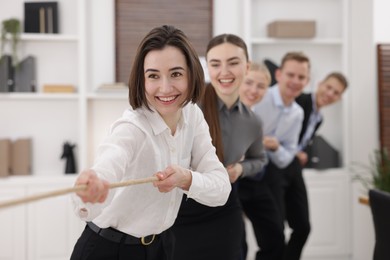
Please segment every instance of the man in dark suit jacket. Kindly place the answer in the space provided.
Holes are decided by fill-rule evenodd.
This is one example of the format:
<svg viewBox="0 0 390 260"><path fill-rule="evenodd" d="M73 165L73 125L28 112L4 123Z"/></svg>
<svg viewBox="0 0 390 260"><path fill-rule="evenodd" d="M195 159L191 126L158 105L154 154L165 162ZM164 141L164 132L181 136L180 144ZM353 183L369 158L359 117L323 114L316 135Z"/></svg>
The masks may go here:
<svg viewBox="0 0 390 260"><path fill-rule="evenodd" d="M307 162L307 155L303 151L307 145L313 138L316 132L320 126L323 120L320 110L324 107L333 104L341 99L341 97L348 85L346 77L342 74L338 72L332 72L325 77L325 79L321 81L315 93L302 93L295 101L304 109L304 118L301 131L299 137L299 150L297 156L302 166L304 166Z"/></svg>
<svg viewBox="0 0 390 260"><path fill-rule="evenodd" d="M285 201L286 209L286 218L292 231L290 242L286 248L285 259L299 259L303 248L309 235L310 231L309 212L307 194L306 189L302 175L302 168L308 162L308 157L304 150L315 134L323 120L320 110L324 107L332 104L336 102L340 99L348 84L346 79L341 73L333 72L326 76L324 80L320 82L316 91L312 93L305 93L296 98L296 102L304 109L304 119L302 125L301 131L299 136L298 149L296 156L299 162L294 164L295 169L288 176L286 183Z"/></svg>

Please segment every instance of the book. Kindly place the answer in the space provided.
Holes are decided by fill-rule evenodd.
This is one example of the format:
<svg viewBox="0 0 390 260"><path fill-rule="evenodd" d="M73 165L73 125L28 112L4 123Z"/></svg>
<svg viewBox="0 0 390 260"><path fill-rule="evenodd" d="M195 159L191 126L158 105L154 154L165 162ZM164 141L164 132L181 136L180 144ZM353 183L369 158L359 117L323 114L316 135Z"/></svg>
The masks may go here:
<svg viewBox="0 0 390 260"><path fill-rule="evenodd" d="M43 84L42 91L45 93L74 93L75 91L75 86L71 85L59 84L45 84L44 86Z"/></svg>
<svg viewBox="0 0 390 260"><path fill-rule="evenodd" d="M27 33L58 33L58 2L25 2L24 7L24 31Z"/></svg>
<svg viewBox="0 0 390 260"><path fill-rule="evenodd" d="M31 174L31 170L32 148L32 140L29 138L25 138L21 139L18 139L13 142L11 149L11 174L14 175L27 175Z"/></svg>
<svg viewBox="0 0 390 260"><path fill-rule="evenodd" d="M119 92L126 91L128 90L128 86L124 83L120 82L116 82L114 83L109 83L100 85L96 90L98 92Z"/></svg>
<svg viewBox="0 0 390 260"><path fill-rule="evenodd" d="M10 139L0 139L0 177L2 177L10 175L11 161L11 143Z"/></svg>

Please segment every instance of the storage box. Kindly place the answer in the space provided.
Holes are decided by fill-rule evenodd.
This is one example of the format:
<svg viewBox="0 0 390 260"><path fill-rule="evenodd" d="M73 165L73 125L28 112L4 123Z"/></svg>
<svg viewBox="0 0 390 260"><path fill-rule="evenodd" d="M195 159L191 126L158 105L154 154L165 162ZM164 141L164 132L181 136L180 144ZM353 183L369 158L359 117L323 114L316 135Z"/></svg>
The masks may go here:
<svg viewBox="0 0 390 260"><path fill-rule="evenodd" d="M27 33L58 33L58 5L57 1L49 2L24 2L24 31Z"/></svg>
<svg viewBox="0 0 390 260"><path fill-rule="evenodd" d="M268 37L281 38L311 38L315 37L316 29L316 25L315 21L291 20L278 20L280 21L275 21L269 24L267 29Z"/></svg>
<svg viewBox="0 0 390 260"><path fill-rule="evenodd" d="M10 174L11 162L11 141L8 139L0 139L0 177L4 177L9 175Z"/></svg>
<svg viewBox="0 0 390 260"><path fill-rule="evenodd" d="M12 150L11 157L11 164L12 168L11 174L14 175L29 175L31 172L31 139L27 138L25 139L19 139L14 141L11 150Z"/></svg>

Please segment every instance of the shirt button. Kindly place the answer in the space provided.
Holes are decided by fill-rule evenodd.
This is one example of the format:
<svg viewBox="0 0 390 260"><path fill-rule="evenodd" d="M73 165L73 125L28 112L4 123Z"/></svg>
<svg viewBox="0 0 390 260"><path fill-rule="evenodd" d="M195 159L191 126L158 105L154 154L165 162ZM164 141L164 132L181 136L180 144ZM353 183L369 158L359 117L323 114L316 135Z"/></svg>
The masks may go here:
<svg viewBox="0 0 390 260"><path fill-rule="evenodd" d="M170 151L173 153L175 153L176 149L174 147L170 147Z"/></svg>

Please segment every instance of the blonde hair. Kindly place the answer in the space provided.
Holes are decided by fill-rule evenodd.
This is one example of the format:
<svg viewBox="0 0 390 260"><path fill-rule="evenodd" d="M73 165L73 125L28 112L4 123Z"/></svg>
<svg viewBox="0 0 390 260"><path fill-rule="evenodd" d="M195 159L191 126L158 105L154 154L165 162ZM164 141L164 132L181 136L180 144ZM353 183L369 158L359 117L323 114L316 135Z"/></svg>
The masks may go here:
<svg viewBox="0 0 390 260"><path fill-rule="evenodd" d="M249 71L257 71L262 72L265 76L268 83L267 85L268 87L271 83L271 74L269 70L265 64L264 63L260 63L252 62L250 64Z"/></svg>
<svg viewBox="0 0 390 260"><path fill-rule="evenodd" d="M280 64L280 69L282 69L286 62L292 60L296 61L300 63L307 63L310 69L310 61L307 55L302 52L290 52L286 54L285 54L283 58L282 59L281 66Z"/></svg>

